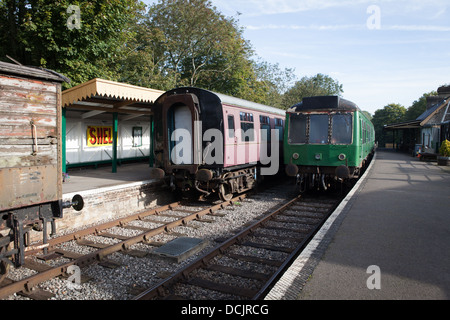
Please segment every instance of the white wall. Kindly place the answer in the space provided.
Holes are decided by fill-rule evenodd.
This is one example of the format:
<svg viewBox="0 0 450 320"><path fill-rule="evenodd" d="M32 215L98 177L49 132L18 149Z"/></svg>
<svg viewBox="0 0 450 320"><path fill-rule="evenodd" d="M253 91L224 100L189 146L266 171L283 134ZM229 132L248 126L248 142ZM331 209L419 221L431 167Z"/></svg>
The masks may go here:
<svg viewBox="0 0 450 320"><path fill-rule="evenodd" d="M107 160L111 160L113 156L112 146L90 147L87 146L87 126L112 126L112 121L106 121L90 119L82 119L66 118L66 164L74 164ZM150 152L150 121L140 121L134 120L120 121L119 118L118 131L118 153L117 158L119 159L149 156ZM142 127L142 146L136 147L133 146L133 136L132 138L133 127Z"/></svg>

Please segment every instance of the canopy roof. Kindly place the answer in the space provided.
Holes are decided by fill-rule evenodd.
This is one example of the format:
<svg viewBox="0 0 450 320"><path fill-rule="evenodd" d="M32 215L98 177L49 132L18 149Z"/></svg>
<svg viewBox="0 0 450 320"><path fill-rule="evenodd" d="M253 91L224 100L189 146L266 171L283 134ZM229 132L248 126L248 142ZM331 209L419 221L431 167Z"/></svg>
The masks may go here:
<svg viewBox="0 0 450 320"><path fill-rule="evenodd" d="M89 81L63 91L62 94L62 106L66 108L81 110L87 110L99 112L117 112L127 114L136 114L147 115L152 114L151 109L153 103L164 91L141 87L118 82L96 78Z"/></svg>
<svg viewBox="0 0 450 320"><path fill-rule="evenodd" d="M437 103L427 110L414 120L386 125L384 127L385 130L405 129L414 128L419 128L424 126L431 122L433 124L439 124L447 121L447 116L450 121L450 115L448 115L450 102L450 96L449 98L444 99ZM440 112L444 115L438 119L432 118Z"/></svg>

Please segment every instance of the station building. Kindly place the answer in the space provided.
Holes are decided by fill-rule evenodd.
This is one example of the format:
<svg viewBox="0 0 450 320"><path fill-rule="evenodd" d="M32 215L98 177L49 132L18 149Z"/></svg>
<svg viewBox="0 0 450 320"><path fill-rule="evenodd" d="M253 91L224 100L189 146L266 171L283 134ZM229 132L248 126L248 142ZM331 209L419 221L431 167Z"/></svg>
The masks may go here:
<svg viewBox="0 0 450 320"><path fill-rule="evenodd" d="M437 89L438 95L427 98L427 109L416 119L404 122L385 125L384 130L393 131L394 148L401 149L415 155L419 152L433 155L437 155L440 146L445 139L450 140L450 86L443 86ZM395 146L396 137L402 137L402 145Z"/></svg>

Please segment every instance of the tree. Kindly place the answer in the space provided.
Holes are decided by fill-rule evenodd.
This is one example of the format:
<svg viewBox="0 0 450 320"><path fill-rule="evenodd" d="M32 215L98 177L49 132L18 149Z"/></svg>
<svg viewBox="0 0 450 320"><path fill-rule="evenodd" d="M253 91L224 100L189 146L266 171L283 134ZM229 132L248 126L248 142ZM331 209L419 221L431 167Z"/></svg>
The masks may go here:
<svg viewBox="0 0 450 320"><path fill-rule="evenodd" d="M257 81L263 92L259 99L253 100L261 103L283 109L282 98L283 100L283 95L288 89L292 87L292 82L295 81L295 76L294 69L288 68L282 70L278 64L271 64L258 58L254 63L253 67L256 73Z"/></svg>
<svg viewBox="0 0 450 320"><path fill-rule="evenodd" d="M246 81L251 78L252 69L249 58L252 53L250 46L247 41L243 39L241 30L234 19L225 17L212 6L210 0L161 0L150 8L141 31L146 33L150 41L146 43L145 50L150 50L154 56L154 60L158 61L159 72L171 77L171 87L187 85L192 86L197 86L212 90L219 89L223 92L228 93L243 85L242 81Z"/></svg>
<svg viewBox="0 0 450 320"><path fill-rule="evenodd" d="M414 120L418 118L422 113L426 111L427 105L427 97L437 95L437 91L431 91L433 92L423 94L418 100L414 101L412 105L407 109L405 116L405 121L410 120Z"/></svg>
<svg viewBox="0 0 450 320"><path fill-rule="evenodd" d="M137 0L111 0L83 1L61 0L56 2L48 0L5 0L0 3L0 59L6 60L6 54L26 65L40 66L54 70L63 74L70 78L73 85L89 80L95 77L101 77L113 80L117 79L118 64L125 49L124 45L132 34L129 27L136 22L137 13L145 7ZM77 13L78 26L72 24L72 16ZM77 8L74 12L71 8Z"/></svg>
<svg viewBox="0 0 450 320"><path fill-rule="evenodd" d="M299 81L295 83L293 87L286 92L283 97L282 106L286 109L297 103L301 102L304 97L318 96L327 95L338 95L340 96L343 92L343 86L337 81L326 75L320 73L316 75L311 77L304 77Z"/></svg>
<svg viewBox="0 0 450 320"><path fill-rule="evenodd" d="M387 141L392 141L392 132L385 132L383 129L385 125L402 122L405 121L406 108L399 104L391 103L383 108L376 110L372 119L372 123L374 124L375 132L376 139L378 140L379 146L384 146Z"/></svg>

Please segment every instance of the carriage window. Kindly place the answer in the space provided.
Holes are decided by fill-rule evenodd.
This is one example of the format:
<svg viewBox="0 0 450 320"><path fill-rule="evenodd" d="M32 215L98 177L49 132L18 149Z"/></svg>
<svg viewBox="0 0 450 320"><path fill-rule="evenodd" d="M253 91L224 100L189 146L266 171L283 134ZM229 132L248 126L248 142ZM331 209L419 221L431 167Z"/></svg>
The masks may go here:
<svg viewBox="0 0 450 320"><path fill-rule="evenodd" d="M228 137L230 138L234 138L235 134L234 117L233 115L229 115L228 118Z"/></svg>
<svg viewBox="0 0 450 320"><path fill-rule="evenodd" d="M283 141L283 136L284 132L283 125L283 120L281 119L275 118L275 129L279 131L279 141Z"/></svg>
<svg viewBox="0 0 450 320"><path fill-rule="evenodd" d="M260 115L260 124L270 124L270 120L268 116L264 116Z"/></svg>
<svg viewBox="0 0 450 320"><path fill-rule="evenodd" d="M294 144L299 144L306 143L307 141L306 135L307 121L307 117L306 115L296 114L291 114L290 116L289 127L289 135L288 142Z"/></svg>
<svg viewBox="0 0 450 320"><path fill-rule="evenodd" d="M242 131L242 141L249 142L249 141L253 141L255 140L254 127L253 118L253 114L251 113L247 113L241 112L240 115L241 123L240 123Z"/></svg>
<svg viewBox="0 0 450 320"><path fill-rule="evenodd" d="M331 144L352 144L352 114L334 114L332 117L332 133Z"/></svg>
<svg viewBox="0 0 450 320"><path fill-rule="evenodd" d="M309 143L314 144L327 144L328 142L328 114L324 114L318 115L319 114L315 114L310 116L310 124L309 139Z"/></svg>

